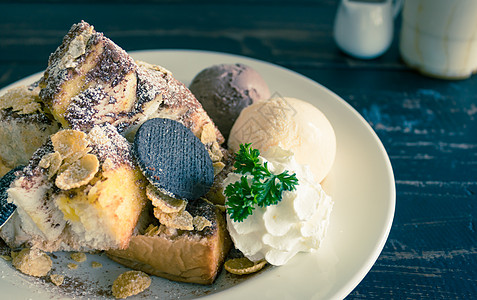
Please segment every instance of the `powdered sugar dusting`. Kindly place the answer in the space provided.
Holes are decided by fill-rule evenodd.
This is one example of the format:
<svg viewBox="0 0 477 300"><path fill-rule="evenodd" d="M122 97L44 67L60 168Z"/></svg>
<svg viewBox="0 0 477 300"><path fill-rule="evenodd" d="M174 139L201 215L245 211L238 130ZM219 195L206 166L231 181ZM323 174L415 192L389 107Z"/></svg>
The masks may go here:
<svg viewBox="0 0 477 300"><path fill-rule="evenodd" d="M49 254L53 262L51 274L58 274L66 276L63 284L59 286L54 285L48 275L44 277L36 278L24 275L14 269L10 262L0 259L1 278L13 286L5 291L8 296L16 290L27 291L33 299L113 299L111 287L116 277L130 269L112 261L104 253L94 254L87 253L87 260L79 265L77 269L71 270L67 268L67 264L73 262L69 252L57 252ZM194 299L199 297L217 293L254 277L259 276L271 268L267 268L256 274L245 276L238 276L222 271L214 284L210 285L187 284L179 282L175 282L155 276L151 277L152 281L151 286L145 291L132 298L137 299L161 299L165 300L180 299ZM0 254L10 255L10 250L0 239ZM93 268L91 265L93 261L101 263L102 268Z"/></svg>
<svg viewBox="0 0 477 300"><path fill-rule="evenodd" d="M43 168L39 168L38 165L41 160L46 154L54 152L54 149L52 143L50 139L48 139L48 141L41 147L37 149L34 153L27 166L23 169L22 174L28 177L38 176L39 173L45 173L45 170Z"/></svg>
<svg viewBox="0 0 477 300"><path fill-rule="evenodd" d="M39 96L47 103L53 100L54 95L58 92L61 87L62 83L66 81L70 77L70 73L78 64L86 50L86 46L94 32L94 28L84 21L73 25L63 40L63 42L49 58L49 64L44 76L40 82L42 89Z"/></svg>
<svg viewBox="0 0 477 300"><path fill-rule="evenodd" d="M101 86L89 88L71 99L71 102L66 111L65 118L71 126L72 129L84 131L88 131L96 124L106 123L112 119L115 119L115 114L108 111L107 108L110 105L115 103L117 99L105 92Z"/></svg>
<svg viewBox="0 0 477 300"><path fill-rule="evenodd" d="M90 142L93 149L92 149L91 153L97 156L101 163L108 161L108 167L114 167L125 163L133 167L132 158L130 152L131 146L125 138L119 134L116 128L110 124L105 124L101 125L96 125L88 134L87 138Z"/></svg>

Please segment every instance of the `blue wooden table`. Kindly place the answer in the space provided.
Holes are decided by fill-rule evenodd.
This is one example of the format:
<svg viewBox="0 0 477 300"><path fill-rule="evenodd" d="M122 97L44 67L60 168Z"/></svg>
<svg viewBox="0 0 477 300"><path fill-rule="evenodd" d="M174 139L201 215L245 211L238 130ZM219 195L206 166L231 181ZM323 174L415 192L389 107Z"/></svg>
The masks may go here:
<svg viewBox="0 0 477 300"><path fill-rule="evenodd" d="M389 51L377 59L366 61L354 59L340 52L332 38L333 21L337 7L337 0L249 1L207 1L200 4L195 1L76 1L72 3L45 0L43 4L0 2L0 87L45 69L47 56L57 48L68 27L84 18L126 50L157 49L197 49L218 51L248 56L281 65L303 74L331 89L352 105L373 127L387 150L395 173L397 196L395 219L387 242L375 265L364 279L349 295L348 299L477 299L477 75L463 81L446 81L425 77L410 69L401 62L398 50L399 21L397 22L395 38Z"/></svg>

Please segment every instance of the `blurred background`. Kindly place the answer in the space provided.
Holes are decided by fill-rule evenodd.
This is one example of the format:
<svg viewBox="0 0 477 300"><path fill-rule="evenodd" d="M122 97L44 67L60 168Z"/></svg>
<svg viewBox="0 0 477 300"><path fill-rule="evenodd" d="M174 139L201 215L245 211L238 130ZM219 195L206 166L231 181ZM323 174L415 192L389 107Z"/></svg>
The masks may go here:
<svg viewBox="0 0 477 300"><path fill-rule="evenodd" d="M310 76L321 76L313 70L318 69L332 71L345 67L368 68L377 64L392 69L405 69L399 59L398 51L395 45L386 53L375 61L362 61L353 59L340 52L332 39L333 24L339 0L253 1L179 1L68 1L0 1L0 53L10 53L9 57L1 56L0 85L4 85L45 68L46 58L61 42L63 36L73 23L84 20L93 25L127 51L149 49L195 49L217 51L243 55L272 62L293 69ZM28 65L23 74L12 74L12 70L18 63ZM339 76L339 74L328 74L327 76Z"/></svg>

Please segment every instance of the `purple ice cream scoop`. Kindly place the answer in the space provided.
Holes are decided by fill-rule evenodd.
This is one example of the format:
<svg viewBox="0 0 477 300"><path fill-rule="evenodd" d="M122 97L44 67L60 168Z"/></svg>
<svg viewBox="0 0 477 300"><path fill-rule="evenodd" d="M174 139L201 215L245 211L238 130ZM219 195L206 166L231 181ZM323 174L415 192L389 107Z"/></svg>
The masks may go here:
<svg viewBox="0 0 477 300"><path fill-rule="evenodd" d="M270 92L268 86L265 81L257 71L246 65L242 64L222 64L212 66L203 70L195 76L189 88L199 101L218 127L225 138L228 138L232 126L242 110L253 103L270 97Z"/></svg>

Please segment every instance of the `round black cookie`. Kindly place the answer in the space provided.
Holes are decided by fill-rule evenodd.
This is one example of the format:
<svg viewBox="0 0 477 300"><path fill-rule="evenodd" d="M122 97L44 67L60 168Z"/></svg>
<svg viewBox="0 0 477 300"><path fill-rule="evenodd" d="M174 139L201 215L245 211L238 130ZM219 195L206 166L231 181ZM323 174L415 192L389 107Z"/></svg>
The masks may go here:
<svg viewBox="0 0 477 300"><path fill-rule="evenodd" d="M17 207L13 204L7 202L8 195L7 191L13 181L16 179L15 172L23 169L23 166L18 166L5 174L0 180L0 226L4 224L14 212Z"/></svg>
<svg viewBox="0 0 477 300"><path fill-rule="evenodd" d="M188 200L194 200L206 194L212 185L214 178L214 172L211 159L204 145L192 132L192 131L180 123L171 119L155 118L142 123L135 136L133 147L133 152L139 166L147 179L157 188L161 191L176 198Z"/></svg>

